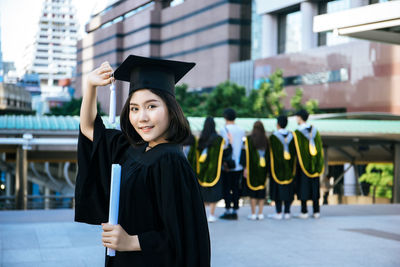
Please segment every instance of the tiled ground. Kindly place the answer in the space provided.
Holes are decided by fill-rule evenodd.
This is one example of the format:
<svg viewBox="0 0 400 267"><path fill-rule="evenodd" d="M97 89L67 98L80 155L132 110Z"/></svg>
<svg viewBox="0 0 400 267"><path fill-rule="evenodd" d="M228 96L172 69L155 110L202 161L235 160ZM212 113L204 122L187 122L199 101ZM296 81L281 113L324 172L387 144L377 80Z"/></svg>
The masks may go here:
<svg viewBox="0 0 400 267"><path fill-rule="evenodd" d="M210 232L212 243L212 266L221 267L308 266L400 266L400 205L339 206L322 206L322 217L318 219L295 219L276 221L269 219L262 221L248 221L246 218L250 208L246 206L240 209L238 221L220 221L210 224ZM104 266L104 250L100 242L101 227L74 223L72 210L12 211L0 212L0 267L54 267ZM272 213L274 207L265 207L265 214ZM299 207L292 207L294 213L299 211ZM224 210L217 207L217 213L221 214Z"/></svg>

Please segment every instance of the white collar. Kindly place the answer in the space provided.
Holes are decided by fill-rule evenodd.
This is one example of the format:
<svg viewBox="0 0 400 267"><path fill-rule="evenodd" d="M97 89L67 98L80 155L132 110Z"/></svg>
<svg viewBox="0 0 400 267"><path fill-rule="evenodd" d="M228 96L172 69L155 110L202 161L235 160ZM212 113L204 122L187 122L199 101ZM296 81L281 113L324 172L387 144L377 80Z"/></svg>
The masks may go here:
<svg viewBox="0 0 400 267"><path fill-rule="evenodd" d="M302 130L310 127L311 126L307 123L303 123L299 125L298 128L300 130Z"/></svg>
<svg viewBox="0 0 400 267"><path fill-rule="evenodd" d="M285 129L282 129L282 128L277 131L282 134L286 134L289 132Z"/></svg>

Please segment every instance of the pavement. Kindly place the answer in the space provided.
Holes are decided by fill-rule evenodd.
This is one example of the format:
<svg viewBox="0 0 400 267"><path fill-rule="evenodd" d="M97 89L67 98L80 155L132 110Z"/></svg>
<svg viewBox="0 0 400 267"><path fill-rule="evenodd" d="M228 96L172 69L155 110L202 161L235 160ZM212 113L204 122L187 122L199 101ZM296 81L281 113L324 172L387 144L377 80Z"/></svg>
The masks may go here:
<svg viewBox="0 0 400 267"><path fill-rule="evenodd" d="M320 219L292 219L279 221L268 219L261 221L250 221L246 219L250 209L247 205L240 208L238 221L228 221L220 220L209 225L211 239L213 267L228 267L303 266L400 266L400 203L390 205L348 205L322 206ZM101 227L73 222L73 210L31 210L27 211L0 211L0 267L87 267L104 266L104 249L101 244ZM274 207L266 206L264 210L265 215L274 213ZM292 207L292 214L298 214L300 207ZM223 214L223 208L217 208L216 214Z"/></svg>

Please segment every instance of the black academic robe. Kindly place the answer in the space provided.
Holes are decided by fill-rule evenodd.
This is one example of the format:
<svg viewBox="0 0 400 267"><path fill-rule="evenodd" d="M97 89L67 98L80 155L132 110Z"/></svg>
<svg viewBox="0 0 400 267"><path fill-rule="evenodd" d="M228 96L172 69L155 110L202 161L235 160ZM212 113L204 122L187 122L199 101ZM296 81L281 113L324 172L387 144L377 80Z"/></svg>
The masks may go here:
<svg viewBox="0 0 400 267"><path fill-rule="evenodd" d="M210 266L210 244L208 227L202 199L196 177L193 171L184 155L180 146L175 144L160 144L145 153L146 145L134 147L129 144L121 131L107 129L98 115L95 120L93 143L80 132L78 144L78 162L79 168L76 185L75 200L75 221L93 224L98 224L108 221L111 167L112 162L121 164L121 182L119 212L119 223L128 234L137 235L142 251L128 252L117 252L115 257L106 257L106 267L143 266L153 267L160 266L180 266L184 267L191 266L206 267Z"/></svg>
<svg viewBox="0 0 400 267"><path fill-rule="evenodd" d="M293 201L294 197L294 177L296 173L296 152L294 143L293 139L288 143L288 147L290 156L290 159L284 159L284 146L277 136L274 134L281 135L280 132L273 134L269 137L270 147L270 166L269 164L271 176L270 183L270 196L272 200L277 201Z"/></svg>
<svg viewBox="0 0 400 267"><path fill-rule="evenodd" d="M244 181L245 187L244 185L243 195L252 198L261 199L265 199L266 195L266 184L268 172L268 148L261 150L261 158L259 150L255 146L253 140L251 136L246 136L244 143L244 149L242 149L240 157L240 164L247 169L247 177Z"/></svg>
<svg viewBox="0 0 400 267"><path fill-rule="evenodd" d="M223 192L221 174L221 170L223 153L224 143L224 139L220 136L215 133L211 135L207 141L203 150L197 152L201 157L199 155L199 164L198 181L201 186L201 191L204 201L213 203L217 202L223 198ZM202 153L207 152L207 153L202 155Z"/></svg>
<svg viewBox="0 0 400 267"><path fill-rule="evenodd" d="M296 130L293 134L294 134L294 141L296 148L298 162L296 178L295 184L297 196L298 199L303 201L308 200L318 201L320 197L320 177L324 171L324 159L322 141L319 132L317 131L314 139L316 150L316 155L311 155L310 150L310 142L308 139L300 130ZM312 132L312 126L307 129L308 133Z"/></svg>

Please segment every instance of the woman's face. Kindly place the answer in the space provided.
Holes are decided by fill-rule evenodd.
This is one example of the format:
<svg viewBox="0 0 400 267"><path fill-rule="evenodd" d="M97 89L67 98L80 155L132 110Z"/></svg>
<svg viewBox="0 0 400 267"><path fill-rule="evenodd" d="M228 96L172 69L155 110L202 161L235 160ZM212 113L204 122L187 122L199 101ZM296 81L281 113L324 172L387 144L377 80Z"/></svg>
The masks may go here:
<svg viewBox="0 0 400 267"><path fill-rule="evenodd" d="M145 141L149 143L149 146L153 147L158 144L167 142L165 139L170 120L169 121L168 109L164 101L157 95L146 89L135 91L130 100L130 107L129 118L130 122L136 131L142 138Z"/></svg>

